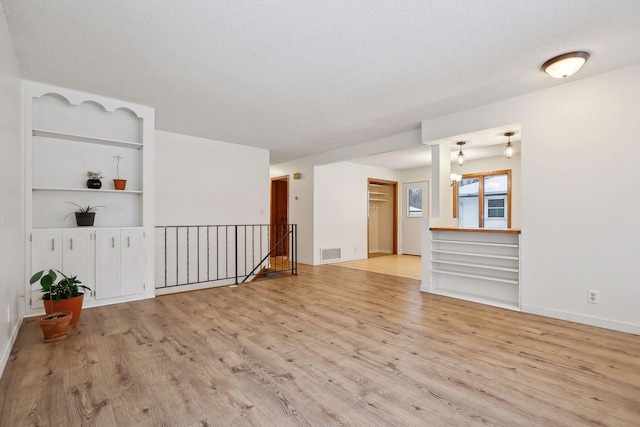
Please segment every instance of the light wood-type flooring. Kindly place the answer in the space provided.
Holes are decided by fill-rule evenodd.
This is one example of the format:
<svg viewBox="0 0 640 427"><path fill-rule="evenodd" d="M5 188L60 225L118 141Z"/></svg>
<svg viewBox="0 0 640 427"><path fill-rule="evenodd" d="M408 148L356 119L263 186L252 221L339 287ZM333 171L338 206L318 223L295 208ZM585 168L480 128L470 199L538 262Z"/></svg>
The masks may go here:
<svg viewBox="0 0 640 427"><path fill-rule="evenodd" d="M334 264L338 266L374 272L418 280L421 280L421 273L422 269L420 256L404 255L377 254L367 259L342 262Z"/></svg>
<svg viewBox="0 0 640 427"><path fill-rule="evenodd" d="M299 275L242 285L175 294L137 302L86 309L65 342L44 345L36 319L25 319L0 383L0 426L295 426L602 426L640 426L640 336L622 333L515 312L420 292L418 281L330 265L312 267L301 265Z"/></svg>

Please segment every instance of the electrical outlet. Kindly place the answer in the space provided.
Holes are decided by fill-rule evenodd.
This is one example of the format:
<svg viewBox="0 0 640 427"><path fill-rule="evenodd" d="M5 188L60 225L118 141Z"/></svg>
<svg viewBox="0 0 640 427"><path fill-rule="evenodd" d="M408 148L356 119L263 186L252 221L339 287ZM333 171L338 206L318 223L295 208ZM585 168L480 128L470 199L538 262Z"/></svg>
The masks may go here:
<svg viewBox="0 0 640 427"><path fill-rule="evenodd" d="M599 302L599 291L595 290L588 290L587 293L587 301L590 303L594 304L598 304Z"/></svg>

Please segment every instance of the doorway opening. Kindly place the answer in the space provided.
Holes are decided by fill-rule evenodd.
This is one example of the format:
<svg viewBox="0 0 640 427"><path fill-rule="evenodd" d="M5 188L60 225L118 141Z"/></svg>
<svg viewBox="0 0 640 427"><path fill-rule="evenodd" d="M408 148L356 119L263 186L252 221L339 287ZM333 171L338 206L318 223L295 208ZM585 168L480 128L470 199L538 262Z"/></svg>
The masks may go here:
<svg viewBox="0 0 640 427"><path fill-rule="evenodd" d="M398 253L397 243L398 239L398 218L397 191L398 183L395 181L391 181L369 178L368 183L368 256L369 258L381 255Z"/></svg>
<svg viewBox="0 0 640 427"><path fill-rule="evenodd" d="M288 256L289 248L288 239L282 239L288 232L288 181L288 175L271 178L270 218L271 231L270 234L270 246L272 247L282 240L275 249L273 256Z"/></svg>

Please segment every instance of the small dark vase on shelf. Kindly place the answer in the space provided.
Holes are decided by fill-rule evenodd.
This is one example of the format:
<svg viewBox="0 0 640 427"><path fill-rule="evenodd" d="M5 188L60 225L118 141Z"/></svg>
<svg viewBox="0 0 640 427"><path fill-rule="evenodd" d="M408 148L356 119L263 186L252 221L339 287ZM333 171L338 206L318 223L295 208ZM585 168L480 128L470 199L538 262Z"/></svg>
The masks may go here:
<svg viewBox="0 0 640 427"><path fill-rule="evenodd" d="M86 184L88 189L100 189L102 185L101 180L97 179L88 179Z"/></svg>

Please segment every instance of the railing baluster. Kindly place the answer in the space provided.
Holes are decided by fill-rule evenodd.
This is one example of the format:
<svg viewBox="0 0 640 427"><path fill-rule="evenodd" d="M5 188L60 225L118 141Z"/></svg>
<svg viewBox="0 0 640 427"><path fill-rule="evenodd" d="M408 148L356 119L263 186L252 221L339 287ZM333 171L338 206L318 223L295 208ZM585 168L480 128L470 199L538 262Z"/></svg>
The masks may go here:
<svg viewBox="0 0 640 427"><path fill-rule="evenodd" d="M167 287L167 227L165 227L164 230L164 287Z"/></svg>
<svg viewBox="0 0 640 427"><path fill-rule="evenodd" d="M197 225L159 226L155 228L162 228L163 238L157 241L165 247L156 252L164 265L164 277L156 288L165 288L233 279L234 283L244 282L266 267L267 271L288 272L297 276L297 224L240 224L238 225ZM169 261L175 254L175 284L169 284ZM215 229L215 256L211 253L212 249L211 229ZM205 249L203 245L206 245L206 278L202 268L202 259ZM181 263L181 241L185 243L184 263ZM215 259L216 272L213 278L211 270L212 258ZM192 257L196 256L195 267L197 271L193 275L191 263ZM175 231L175 243L169 242L169 234ZM181 280L181 268L185 268L185 277ZM223 243L220 234L220 228L224 228ZM224 253L221 255L220 244L224 243ZM194 230L197 234L195 241L191 235ZM192 240L196 246L194 252L191 247ZM181 239L181 229L184 230L184 240ZM224 272L221 272L221 262L224 263ZM234 237L229 236L231 226ZM263 252L267 241L267 253ZM206 237L201 235L206 229ZM231 251L230 244L235 245ZM257 254L260 260L256 263ZM233 256L233 261L229 258Z"/></svg>
<svg viewBox="0 0 640 427"><path fill-rule="evenodd" d="M178 227L176 227L176 285L180 284L179 277L179 244Z"/></svg>
<svg viewBox="0 0 640 427"><path fill-rule="evenodd" d="M187 284L190 284L189 276L190 270L190 227L186 226L186 268Z"/></svg>

